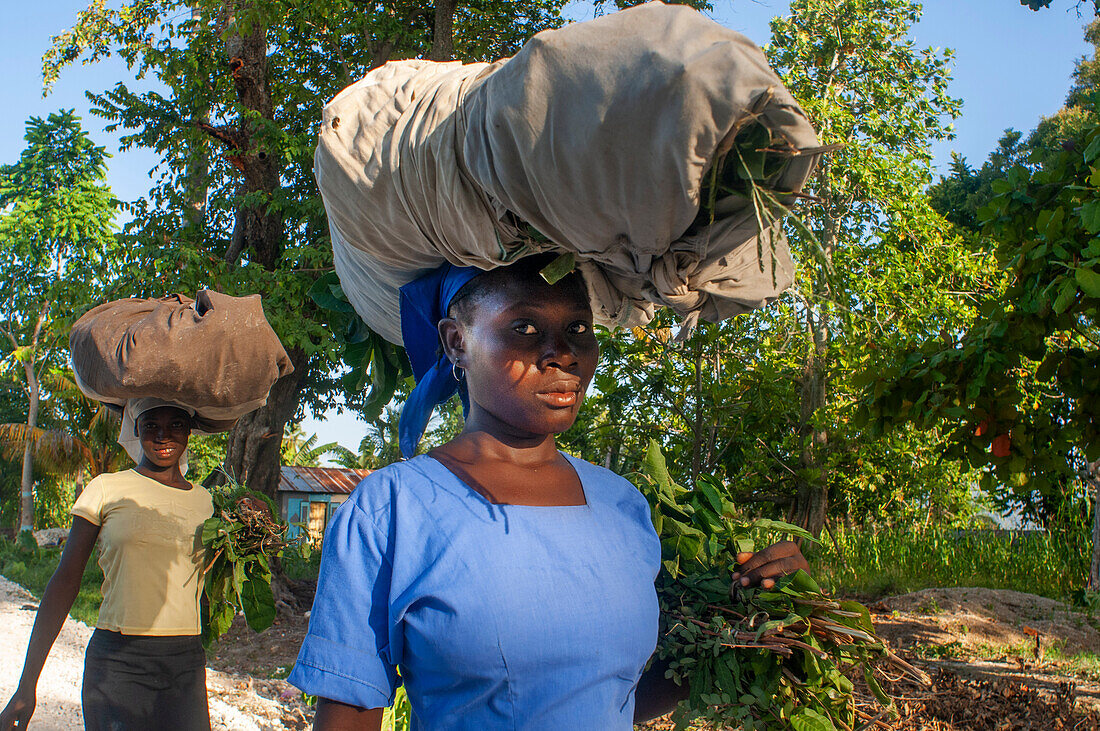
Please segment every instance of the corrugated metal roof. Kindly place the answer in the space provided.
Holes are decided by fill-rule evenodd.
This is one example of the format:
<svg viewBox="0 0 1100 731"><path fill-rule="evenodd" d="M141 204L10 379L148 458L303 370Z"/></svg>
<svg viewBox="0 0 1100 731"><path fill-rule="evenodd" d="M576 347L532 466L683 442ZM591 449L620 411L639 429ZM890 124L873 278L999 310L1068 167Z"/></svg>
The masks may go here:
<svg viewBox="0 0 1100 731"><path fill-rule="evenodd" d="M322 467L284 466L281 469L278 491L285 491L315 493L344 494L351 493L361 480L372 472L368 469L357 469Z"/></svg>

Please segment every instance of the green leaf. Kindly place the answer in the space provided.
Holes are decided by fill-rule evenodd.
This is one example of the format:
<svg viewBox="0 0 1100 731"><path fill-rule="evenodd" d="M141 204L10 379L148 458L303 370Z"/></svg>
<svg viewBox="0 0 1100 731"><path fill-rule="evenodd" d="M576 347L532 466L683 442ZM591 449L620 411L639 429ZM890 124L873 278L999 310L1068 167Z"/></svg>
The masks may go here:
<svg viewBox="0 0 1100 731"><path fill-rule="evenodd" d="M842 610L860 614L859 623L859 627L868 633L873 635L875 631L869 610L863 605L858 602L852 601L841 601L839 603Z"/></svg>
<svg viewBox="0 0 1100 731"><path fill-rule="evenodd" d="M864 678L866 683L879 703L886 707L894 707L894 700L885 692L877 680L874 675L873 668L864 664L863 669Z"/></svg>
<svg viewBox="0 0 1100 731"><path fill-rule="evenodd" d="M805 707L800 709L790 717L790 725L793 731L836 731L836 727L828 717L809 707Z"/></svg>
<svg viewBox="0 0 1100 731"><path fill-rule="evenodd" d="M327 273L315 281L306 294L322 309L348 314L353 313L354 309L346 299L340 299L335 295L334 291L342 292L337 274L333 271Z"/></svg>
<svg viewBox="0 0 1100 731"><path fill-rule="evenodd" d="M790 587L800 592L810 592L820 594L821 592L820 586L817 583L808 573L800 569L791 576Z"/></svg>
<svg viewBox="0 0 1100 731"><path fill-rule="evenodd" d="M232 563L232 581L235 594L243 601L243 596L245 580L245 569L243 561L239 560Z"/></svg>
<svg viewBox="0 0 1100 731"><path fill-rule="evenodd" d="M1100 156L1100 135L1095 135L1090 143L1086 148L1084 152L1084 158L1086 162L1090 162Z"/></svg>
<svg viewBox="0 0 1100 731"><path fill-rule="evenodd" d="M547 283L553 285L571 273L575 268L575 257L573 253L563 253L556 258L549 264L540 270L540 274Z"/></svg>
<svg viewBox="0 0 1100 731"><path fill-rule="evenodd" d="M1075 271L1075 278L1083 291L1090 297L1095 298L1100 298L1100 273L1092 269L1082 267L1078 267Z"/></svg>
<svg viewBox="0 0 1100 731"><path fill-rule="evenodd" d="M242 599L242 606L248 625L256 632L262 631L271 626L276 615L273 595L269 579L266 580L262 577L250 577L244 584L244 590L241 595Z"/></svg>
<svg viewBox="0 0 1100 731"><path fill-rule="evenodd" d="M702 477L696 481L696 490L704 496L710 506L719 516L724 512L724 504L721 496L713 485L706 479Z"/></svg>
<svg viewBox="0 0 1100 731"><path fill-rule="evenodd" d="M642 465L642 472L656 483L661 493L672 499L673 493L673 487L679 487L672 479L667 467L666 461L657 441L652 438L648 445Z"/></svg>
<svg viewBox="0 0 1100 731"><path fill-rule="evenodd" d="M221 519L217 517L212 517L205 520L202 527L201 540L204 545L209 545L215 540L222 523Z"/></svg>
<svg viewBox="0 0 1100 731"><path fill-rule="evenodd" d="M1080 218L1085 227L1089 232L1094 234L1100 231L1100 201L1089 201L1082 205L1080 212Z"/></svg>
<svg viewBox="0 0 1100 731"><path fill-rule="evenodd" d="M1052 306L1054 312L1060 314L1066 311L1074 302L1078 290L1073 281L1065 281L1057 297Z"/></svg>
<svg viewBox="0 0 1100 731"><path fill-rule="evenodd" d="M817 542L811 533L803 528L783 521L763 518L757 518L751 523L751 527L756 529L781 533L788 533L800 538L813 542Z"/></svg>

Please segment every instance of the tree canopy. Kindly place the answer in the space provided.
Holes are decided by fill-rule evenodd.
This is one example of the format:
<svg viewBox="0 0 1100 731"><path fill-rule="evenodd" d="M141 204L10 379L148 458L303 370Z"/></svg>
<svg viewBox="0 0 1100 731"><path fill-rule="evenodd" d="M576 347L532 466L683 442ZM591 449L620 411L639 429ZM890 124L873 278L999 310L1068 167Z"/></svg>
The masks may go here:
<svg viewBox="0 0 1100 731"><path fill-rule="evenodd" d="M92 142L70 109L41 118L33 117L27 122L26 147L17 162L0 168L0 272L0 333L8 349L3 364L18 373L27 397L26 430L33 434L37 426L42 378L47 369L61 365L73 313L93 302L117 247L114 232L116 202L105 182L107 152ZM32 439L26 438L24 448L21 487L20 529L30 529L34 524Z"/></svg>

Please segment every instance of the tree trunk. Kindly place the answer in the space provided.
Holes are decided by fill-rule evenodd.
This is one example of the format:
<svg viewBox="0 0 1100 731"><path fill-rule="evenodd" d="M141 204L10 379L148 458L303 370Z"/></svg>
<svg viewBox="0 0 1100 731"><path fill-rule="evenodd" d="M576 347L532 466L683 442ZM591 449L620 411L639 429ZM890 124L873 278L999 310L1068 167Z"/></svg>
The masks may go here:
<svg viewBox="0 0 1100 731"><path fill-rule="evenodd" d="M206 212L208 202L209 166L205 140L197 140L188 146L186 167L183 181L187 200L184 210L184 226L188 240L197 243L203 241ZM193 103L188 117L195 122L208 122L210 104L208 98L202 97ZM197 25L202 16L200 8L196 5L191 6L191 19Z"/></svg>
<svg viewBox="0 0 1100 731"><path fill-rule="evenodd" d="M28 388L29 403L27 423L27 432L24 449L22 469L20 505L20 531L33 530L34 522L33 461L34 446L31 437L37 425L40 391L32 360L24 365Z"/></svg>
<svg viewBox="0 0 1100 731"><path fill-rule="evenodd" d="M1092 489L1092 506L1093 514L1092 537L1092 553L1088 583L1089 590L1096 592L1100 590L1100 460L1089 465L1088 474L1088 482Z"/></svg>
<svg viewBox="0 0 1100 731"><path fill-rule="evenodd" d="M308 358L300 349L293 349L288 353L295 368L294 372L278 380L273 387L265 406L241 418L229 435L224 470L234 479L263 494L276 499L281 465L280 446L285 427L297 410L301 391L306 379L308 367Z"/></svg>
<svg viewBox="0 0 1100 731"><path fill-rule="evenodd" d="M433 61L448 61L453 60L453 23L457 0L436 0L435 7L433 33L433 41L429 55L429 59Z"/></svg>
<svg viewBox="0 0 1100 731"><path fill-rule="evenodd" d="M817 174L823 185L818 194L822 199L821 252L822 260L812 278L810 285L812 298L804 299L809 346L801 377L800 432L802 444L799 462L801 475L796 496L788 520L807 529L816 537L820 536L828 509L829 481L827 462L828 431L820 422L820 415L826 404L827 390L827 361L831 336L829 303L832 295L829 273L837 240L836 222L842 217L837 212L830 188L831 164L826 158Z"/></svg>
<svg viewBox="0 0 1100 731"><path fill-rule="evenodd" d="M691 467L691 485L695 485L702 468L704 443L703 385L702 380L703 356L703 350L701 342L697 339L695 349L694 369L695 385L695 411L692 429L693 442L691 452L692 456Z"/></svg>
<svg viewBox="0 0 1100 731"><path fill-rule="evenodd" d="M258 139L257 124L242 121L240 127L230 134L234 146L228 152L228 159L243 173L239 192L254 199L261 193L262 201L236 209L233 240L226 255L227 262L236 263L243 252L248 251L250 263L272 271L279 266L285 235L283 218L278 208L267 206L280 188L279 156L268 152ZM265 406L241 418L230 434L224 466L227 473L252 489L275 498L281 465L280 446L285 426L297 410L301 391L306 379L309 359L301 349L293 349L288 352L295 371L275 383ZM225 5L227 34L225 50L240 105L266 120L273 121L273 106L268 78L266 28L254 25L246 35L236 31L235 13L241 2L228 1Z"/></svg>
<svg viewBox="0 0 1100 731"><path fill-rule="evenodd" d="M279 209L268 205L280 187L280 170L277 164L279 156L268 152L258 140L259 124L242 121L239 128L227 134L233 144L226 157L242 174L239 192L254 199L258 193L263 200L237 208L232 242L226 256L227 262L236 263L243 251L250 251L250 260L269 270L275 270L282 252L284 236L284 223ZM266 28L254 25L246 35L236 32L235 10L237 3L227 3L228 36L225 44L228 64L239 101L244 108L256 113L265 120L273 121L273 109L268 78Z"/></svg>
<svg viewBox="0 0 1100 731"><path fill-rule="evenodd" d="M82 469L78 472L74 482L74 495L73 497L74 501L78 499L83 491L87 481L87 471Z"/></svg>
<svg viewBox="0 0 1100 731"><path fill-rule="evenodd" d="M811 343L801 373L800 419L800 433L802 445L799 458L800 474L797 493L790 509L789 521L810 531L815 537L819 536L824 525L828 504L828 472L827 463L828 431L819 424L817 416L826 403L827 381L825 368L830 334L825 306L816 311L811 302L807 302L806 321Z"/></svg>

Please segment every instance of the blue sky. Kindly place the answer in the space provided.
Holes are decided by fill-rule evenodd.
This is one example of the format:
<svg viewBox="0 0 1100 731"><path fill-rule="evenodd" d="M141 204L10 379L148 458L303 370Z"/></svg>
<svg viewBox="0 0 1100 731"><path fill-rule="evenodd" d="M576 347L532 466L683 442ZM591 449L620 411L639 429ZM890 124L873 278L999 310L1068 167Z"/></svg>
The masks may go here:
<svg viewBox="0 0 1100 731"><path fill-rule="evenodd" d="M924 4L924 17L912 34L920 47L952 48L956 52L951 93L964 101L962 115L955 123L957 139L939 144L934 150L938 168L946 165L953 150L965 155L973 165L981 164L1007 126L1029 132L1043 115L1054 113L1064 101L1074 64L1088 49L1081 35L1085 19L1077 18L1072 0L1056 0L1053 8L1035 14L1015 0L930 0ZM6 1L0 15L0 99L4 100L5 112L0 115L0 163L14 162L23 148L24 123L30 115L43 116L60 108L75 108L95 141L111 151L109 181L116 196L127 201L142 196L150 187L149 171L156 159L144 150L119 152L117 136L104 132L105 121L90 115L84 89L101 91L133 76L120 61L111 60L92 66L69 67L48 97L42 98L40 59L52 36L70 26L86 3L79 0ZM713 18L763 44L769 39L768 20L787 11L788 3L774 0L716 0ZM318 432L321 442L337 441L354 450L366 428L347 415L320 420L310 419L303 426L308 433ZM589 3L575 2L570 16L580 19L592 16Z"/></svg>

